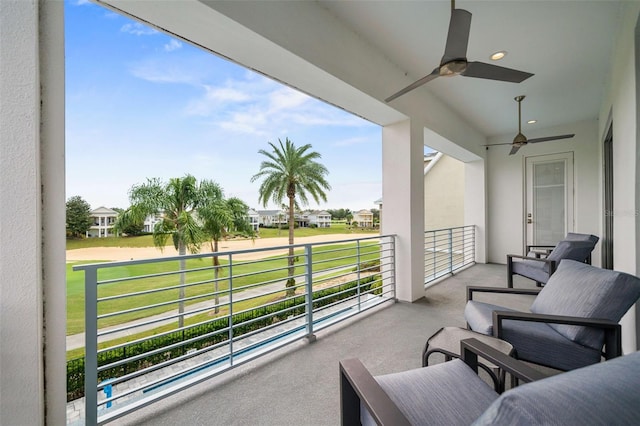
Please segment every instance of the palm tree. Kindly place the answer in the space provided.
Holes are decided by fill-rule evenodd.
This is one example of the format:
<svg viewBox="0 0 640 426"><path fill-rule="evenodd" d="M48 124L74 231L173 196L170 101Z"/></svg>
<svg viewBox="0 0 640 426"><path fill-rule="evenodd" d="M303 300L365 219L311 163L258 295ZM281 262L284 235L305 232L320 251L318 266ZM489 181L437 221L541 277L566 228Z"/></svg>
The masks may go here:
<svg viewBox="0 0 640 426"><path fill-rule="evenodd" d="M203 223L203 231L210 241L211 245L211 251L214 253L218 252L220 240L227 237L232 232L239 232L252 237L256 234L247 218L248 206L241 200L234 197L225 199L221 188L213 182L206 182L208 195L207 200L198 210L198 215ZM218 281L220 264L218 256L213 256L215 304L214 312L219 313L219 297L218 293L219 285Z"/></svg>
<svg viewBox="0 0 640 426"><path fill-rule="evenodd" d="M181 178L171 178L167 184L156 178L147 180L145 184L135 185L131 188L129 194L131 206L117 218L114 228L118 234L127 224L142 221L151 214L162 213L162 218L155 226L153 232L154 245L163 250L170 236L179 256L185 256L188 249L191 253L199 252L201 243L205 240L205 236L194 215L199 207L205 204L207 197L211 194L210 183L205 181L198 185L196 178L190 175ZM179 302L179 328L184 326L185 273L180 273ZM184 272L186 264L185 259L180 259L180 270Z"/></svg>
<svg viewBox="0 0 640 426"><path fill-rule="evenodd" d="M259 189L259 200L265 207L270 199L277 204L281 204L286 196L289 202L288 212L289 216L289 242L288 265L287 296L295 295L294 260L293 250L294 238L294 214L297 203L296 196L298 196L301 204L308 205L308 193L319 204L321 200L326 202L326 195L324 191L330 190L331 188L325 177L329 173L326 167L316 161L321 158L320 154L311 150L311 144L306 144L298 148L287 137L283 143L279 138L279 147L269 141L272 151L259 150L267 159L261 163L259 172L251 178L251 182L264 178Z"/></svg>

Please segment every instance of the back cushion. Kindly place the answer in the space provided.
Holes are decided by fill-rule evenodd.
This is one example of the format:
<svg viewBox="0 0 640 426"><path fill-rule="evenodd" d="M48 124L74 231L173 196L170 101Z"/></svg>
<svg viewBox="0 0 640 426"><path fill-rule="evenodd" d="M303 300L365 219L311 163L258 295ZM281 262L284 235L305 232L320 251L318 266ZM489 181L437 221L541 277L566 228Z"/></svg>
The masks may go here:
<svg viewBox="0 0 640 426"><path fill-rule="evenodd" d="M550 377L546 379L521 385L502 394L472 425L486 425L640 425L640 392L638 392L638 378L640 374L640 353L636 352L615 359Z"/></svg>
<svg viewBox="0 0 640 426"><path fill-rule="evenodd" d="M531 312L542 314L571 316L595 319L605 319L618 322L626 312L640 296L640 279L628 274L599 268L579 262L568 260L563 260L556 271L550 278L537 297L531 307ZM600 349L603 343L603 334L601 330L586 327L557 324L550 324L556 331L571 340L588 347Z"/></svg>

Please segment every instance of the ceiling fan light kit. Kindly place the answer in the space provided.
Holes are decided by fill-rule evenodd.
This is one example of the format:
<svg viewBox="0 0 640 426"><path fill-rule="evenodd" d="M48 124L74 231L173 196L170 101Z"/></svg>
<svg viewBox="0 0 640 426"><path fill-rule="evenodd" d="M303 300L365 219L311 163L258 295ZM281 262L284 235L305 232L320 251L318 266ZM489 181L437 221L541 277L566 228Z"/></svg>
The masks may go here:
<svg viewBox="0 0 640 426"><path fill-rule="evenodd" d="M384 102L389 102L421 86L438 77L450 77L459 75L470 77L518 83L522 82L534 74L481 62L469 62L466 58L472 14L466 10L455 8L455 0L451 0L451 15L444 54L438 67L429 74L387 98Z"/></svg>

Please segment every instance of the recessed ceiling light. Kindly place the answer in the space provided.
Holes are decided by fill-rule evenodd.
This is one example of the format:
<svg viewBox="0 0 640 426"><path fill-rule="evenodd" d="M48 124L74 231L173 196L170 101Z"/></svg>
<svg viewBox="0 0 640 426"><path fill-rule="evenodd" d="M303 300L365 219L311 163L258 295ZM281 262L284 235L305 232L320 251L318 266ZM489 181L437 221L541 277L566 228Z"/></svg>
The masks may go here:
<svg viewBox="0 0 640 426"><path fill-rule="evenodd" d="M527 123L529 124L533 124L537 123L537 120L533 119L532 120L528 120Z"/></svg>
<svg viewBox="0 0 640 426"><path fill-rule="evenodd" d="M505 51L500 51L493 53L490 57L490 59L496 61L504 58L507 54L507 52Z"/></svg>

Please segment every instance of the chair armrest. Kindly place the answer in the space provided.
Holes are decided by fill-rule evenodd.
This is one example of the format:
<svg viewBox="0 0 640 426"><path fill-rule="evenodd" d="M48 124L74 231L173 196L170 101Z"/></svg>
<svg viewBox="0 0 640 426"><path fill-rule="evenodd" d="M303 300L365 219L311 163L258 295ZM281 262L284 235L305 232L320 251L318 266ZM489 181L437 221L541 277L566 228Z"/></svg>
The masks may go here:
<svg viewBox="0 0 640 426"><path fill-rule="evenodd" d="M493 293L513 294L536 295L542 290L540 289L526 289L512 288L494 287L472 286L467 286L467 301L472 300L473 294L474 292Z"/></svg>
<svg viewBox="0 0 640 426"><path fill-rule="evenodd" d="M527 251L528 251L532 249L543 249L547 251L551 251L557 246L551 245L526 245Z"/></svg>
<svg viewBox="0 0 640 426"><path fill-rule="evenodd" d="M341 426L360 425L360 415L361 403L365 406L376 423L381 426L410 425L408 420L358 358L354 358L340 361ZM473 338L461 341L461 354L463 360L474 372L478 373L478 356L493 363L514 376L526 382L537 380L547 377L544 373L533 369L521 361L504 354Z"/></svg>
<svg viewBox="0 0 640 426"><path fill-rule="evenodd" d="M508 373L524 382L529 382L542 379L549 376L538 370L532 368L528 365L493 348L483 343L476 339L472 338L461 341L461 358L474 372L478 373L478 356L492 363L497 366L503 371Z"/></svg>
<svg viewBox="0 0 640 426"><path fill-rule="evenodd" d="M495 337L501 338L502 334L504 320L513 320L550 323L592 327L602 329L605 333L605 350L604 355L606 359L610 359L622 355L621 340L621 326L616 322L604 319L594 319L568 316L537 314L533 313L506 311L493 311L493 333Z"/></svg>
<svg viewBox="0 0 640 426"><path fill-rule="evenodd" d="M377 382L359 359L340 360L341 425L360 425L360 407L362 402L378 425L410 425L408 420Z"/></svg>
<svg viewBox="0 0 640 426"><path fill-rule="evenodd" d="M551 260L544 258L533 257L517 255L512 254L508 254L507 256L508 262L512 261L513 258L536 261L551 264L556 262L555 260Z"/></svg>

